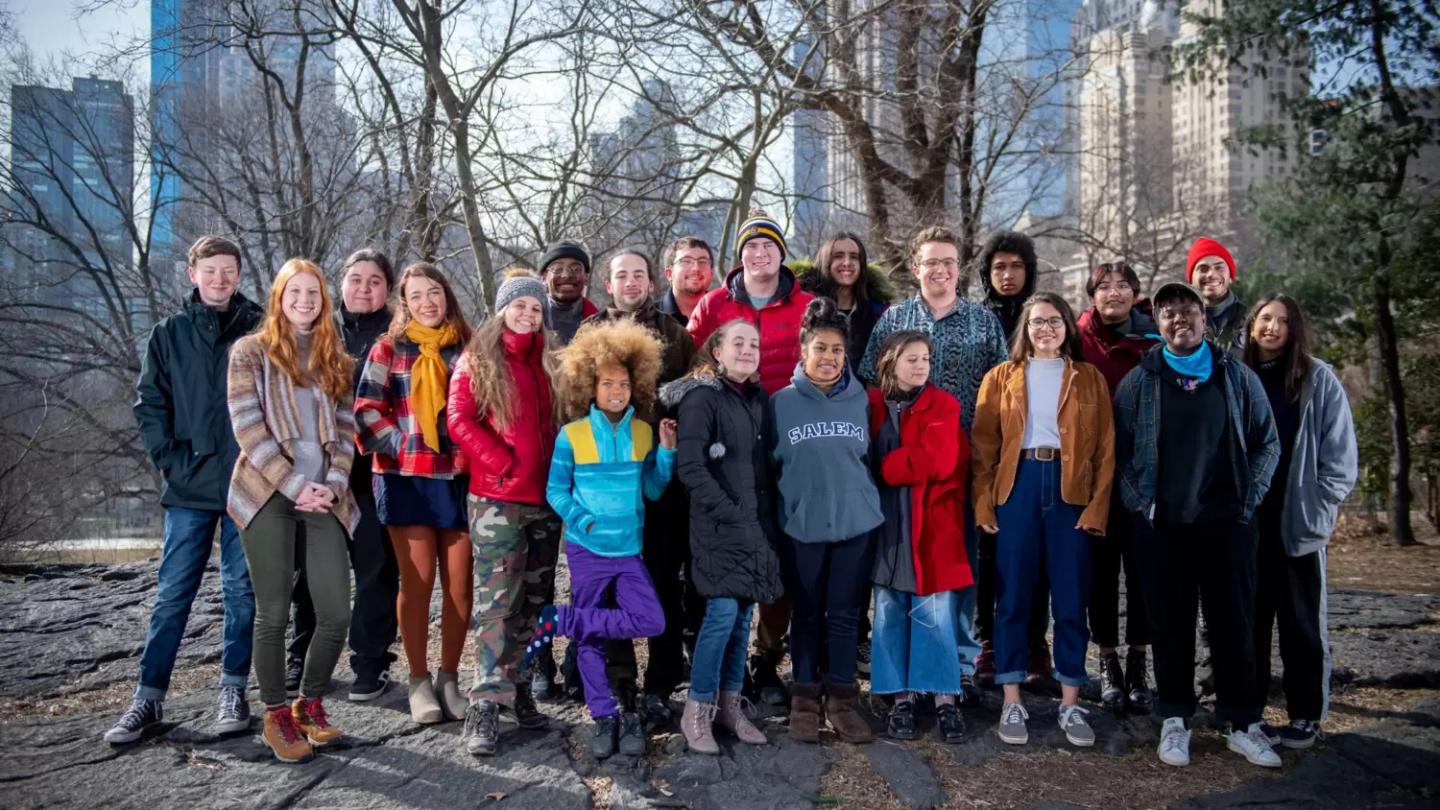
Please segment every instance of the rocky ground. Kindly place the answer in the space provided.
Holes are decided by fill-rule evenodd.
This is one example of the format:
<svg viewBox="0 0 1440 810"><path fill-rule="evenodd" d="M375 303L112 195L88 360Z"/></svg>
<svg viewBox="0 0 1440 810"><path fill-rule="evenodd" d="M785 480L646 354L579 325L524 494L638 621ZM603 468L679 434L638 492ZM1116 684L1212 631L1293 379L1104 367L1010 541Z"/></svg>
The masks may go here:
<svg viewBox="0 0 1440 810"><path fill-rule="evenodd" d="M453 808L492 805L502 808L683 807L698 808L1182 806L1436 807L1440 800L1440 581L1428 575L1440 560L1440 545L1410 552L1393 576L1374 566L1332 564L1331 619L1336 689L1327 738L1311 752L1284 752L1285 768L1265 773L1230 754L1214 732L1197 733L1190 769L1167 768L1155 759L1156 725L1150 717L1117 716L1092 705L1099 745L1076 751L1055 728L1055 700L1030 695L1032 743L1020 748L1001 745L992 730L998 716L998 693L987 694L984 708L969 715L971 739L954 747L929 737L913 743L848 746L828 737L820 747L791 744L780 716L763 721L771 744L752 748L724 742L720 758L687 754L678 735L655 735L649 756L596 762L586 751L589 723L577 704L544 704L555 720L548 732L513 732L499 757L478 761L461 751L458 722L419 729L410 722L401 689L366 707L343 701L349 670L337 671L331 718L346 731L345 742L302 766L279 766L253 734L221 739L209 733L222 613L213 571L195 606L161 730L135 745L113 749L99 738L129 699L152 596L154 562L111 566L0 566L0 731L7 744L0 756L0 807Z"/></svg>

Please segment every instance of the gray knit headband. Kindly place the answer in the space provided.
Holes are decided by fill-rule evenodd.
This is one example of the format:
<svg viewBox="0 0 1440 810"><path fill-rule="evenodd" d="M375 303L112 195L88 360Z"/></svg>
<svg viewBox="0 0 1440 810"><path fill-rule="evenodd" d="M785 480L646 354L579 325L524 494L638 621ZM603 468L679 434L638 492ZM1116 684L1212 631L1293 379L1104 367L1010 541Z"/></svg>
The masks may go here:
<svg viewBox="0 0 1440 810"><path fill-rule="evenodd" d="M494 312L498 314L515 299L528 296L534 298L543 305L547 295L547 290L543 282L532 276L514 276L502 283L497 293Z"/></svg>

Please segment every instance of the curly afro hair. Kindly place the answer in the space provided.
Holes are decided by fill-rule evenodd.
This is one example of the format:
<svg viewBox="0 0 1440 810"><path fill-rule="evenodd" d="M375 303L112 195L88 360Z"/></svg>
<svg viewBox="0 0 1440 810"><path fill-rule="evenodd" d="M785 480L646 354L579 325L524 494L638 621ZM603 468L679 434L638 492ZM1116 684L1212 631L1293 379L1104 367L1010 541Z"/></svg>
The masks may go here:
<svg viewBox="0 0 1440 810"><path fill-rule="evenodd" d="M631 403L642 418L651 415L656 399L657 380L662 366L660 341L645 327L628 319L583 325L570 344L560 352L556 389L562 420L570 422L587 414L594 397L595 384L599 368L613 364L625 368L630 376L632 391Z"/></svg>

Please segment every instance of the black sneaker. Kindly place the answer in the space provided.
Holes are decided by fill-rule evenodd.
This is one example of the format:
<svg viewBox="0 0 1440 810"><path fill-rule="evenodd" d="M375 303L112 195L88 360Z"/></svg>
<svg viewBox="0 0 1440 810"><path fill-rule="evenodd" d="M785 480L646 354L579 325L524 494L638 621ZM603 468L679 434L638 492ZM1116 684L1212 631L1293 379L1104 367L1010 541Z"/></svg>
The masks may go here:
<svg viewBox="0 0 1440 810"><path fill-rule="evenodd" d="M777 670L775 662L768 656L757 656L750 659L747 673L754 693L762 703L773 706L784 706L789 704L790 697L787 689Z"/></svg>
<svg viewBox="0 0 1440 810"><path fill-rule="evenodd" d="M521 684L516 686L516 693L512 709L519 727L526 729L544 729L548 724L548 717L539 710L532 695L530 685Z"/></svg>
<svg viewBox="0 0 1440 810"><path fill-rule="evenodd" d="M1145 649L1133 648L1127 652L1126 669L1126 684L1128 688L1128 699L1131 709L1140 712L1150 712L1154 702L1153 693L1148 684L1148 672Z"/></svg>
<svg viewBox="0 0 1440 810"><path fill-rule="evenodd" d="M552 656L544 655L536 658L531 674L530 686L533 699L541 701L550 701L556 699L559 695L555 680L556 666Z"/></svg>
<svg viewBox="0 0 1440 810"><path fill-rule="evenodd" d="M1279 745L1289 749L1307 749L1313 746L1320 735L1320 728L1317 722L1306 720L1293 720L1289 725L1274 729L1273 735L1267 727L1267 736L1271 739L1272 745Z"/></svg>
<svg viewBox="0 0 1440 810"><path fill-rule="evenodd" d="M220 688L218 700L217 715L214 727L215 732L222 735L247 731L251 724L251 714L244 687L225 685Z"/></svg>
<svg viewBox="0 0 1440 810"><path fill-rule="evenodd" d="M937 710L937 733L941 740L948 744L957 744L963 742L965 738L965 725L961 713L956 705L950 704L941 704Z"/></svg>
<svg viewBox="0 0 1440 810"><path fill-rule="evenodd" d="M480 700L470 704L466 712L462 734L467 752L477 756L490 756L496 753L499 731L499 705L491 700Z"/></svg>
<svg viewBox="0 0 1440 810"><path fill-rule="evenodd" d="M629 756L643 756L646 749L646 738L643 730L640 716L634 712L621 712L618 735L618 745L619 753Z"/></svg>
<svg viewBox="0 0 1440 810"><path fill-rule="evenodd" d="M590 745L591 754L597 759L606 759L616 753L618 742L618 715L595 718L595 728Z"/></svg>
<svg viewBox="0 0 1440 810"><path fill-rule="evenodd" d="M391 681L388 670L383 670L374 675L358 675L352 685L348 695L349 700L355 702L369 702L381 697L389 688Z"/></svg>
<svg viewBox="0 0 1440 810"><path fill-rule="evenodd" d="M858 674L868 679L871 672L871 658L872 652L871 643L867 640L860 642L857 647L856 669Z"/></svg>
<svg viewBox="0 0 1440 810"><path fill-rule="evenodd" d="M291 699L299 696L304 666L304 661L291 658L287 660L285 674L285 688L287 697Z"/></svg>
<svg viewBox="0 0 1440 810"><path fill-rule="evenodd" d="M966 707L978 707L981 702L981 693L972 675L962 675L961 680L961 693L956 696L956 705Z"/></svg>
<svg viewBox="0 0 1440 810"><path fill-rule="evenodd" d="M108 743L117 745L133 742L141 738L145 730L163 721L163 705L161 700L135 698L130 706L115 725L104 734L104 740Z"/></svg>
<svg viewBox="0 0 1440 810"><path fill-rule="evenodd" d="M1112 652L1101 656L1100 661L1101 687L1101 702L1107 709L1120 710L1124 708L1126 697L1126 681L1117 653Z"/></svg>
<svg viewBox="0 0 1440 810"><path fill-rule="evenodd" d="M638 711L645 727L652 731L667 729L673 721L673 713L665 699L658 695L646 693L639 697Z"/></svg>
<svg viewBox="0 0 1440 810"><path fill-rule="evenodd" d="M907 700L895 703L887 718L887 733L891 738L901 740L914 740L916 736L915 718L913 701Z"/></svg>

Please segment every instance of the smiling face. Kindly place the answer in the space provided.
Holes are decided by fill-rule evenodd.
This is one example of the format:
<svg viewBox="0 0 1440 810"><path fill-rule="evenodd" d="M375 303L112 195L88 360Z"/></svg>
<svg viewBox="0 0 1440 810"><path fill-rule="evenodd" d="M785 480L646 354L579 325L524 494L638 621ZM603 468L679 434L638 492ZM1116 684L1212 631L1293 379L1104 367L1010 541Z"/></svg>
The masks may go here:
<svg viewBox="0 0 1440 810"><path fill-rule="evenodd" d="M768 238L760 237L749 240L741 250L741 260L746 281L764 282L774 278L778 275L781 262L781 252L779 246Z"/></svg>
<svg viewBox="0 0 1440 810"><path fill-rule="evenodd" d="M760 352L759 333L753 325L744 322L731 325L724 333L713 353L715 359L723 369L726 377L735 382L741 383L753 376L758 368Z"/></svg>
<svg viewBox="0 0 1440 810"><path fill-rule="evenodd" d="M634 312L649 300L653 287L645 261L642 257L632 254L627 254L614 257L609 264L610 274L606 281L606 290L611 296L616 307L625 312Z"/></svg>
<svg viewBox="0 0 1440 810"><path fill-rule="evenodd" d="M1122 272L1112 272L1106 274L1096 287L1092 299L1092 304L1104 323L1117 324L1127 319L1136 299L1136 293Z"/></svg>
<svg viewBox="0 0 1440 810"><path fill-rule="evenodd" d="M841 287L852 287L859 283L862 272L862 261L860 247L854 240L849 238L836 241L832 246L830 257L829 273L835 284Z"/></svg>
<svg viewBox="0 0 1440 810"><path fill-rule="evenodd" d="M403 296L406 307L415 321L429 328L438 328L445 321L447 314L447 304L444 289L440 283L427 277L416 275L409 278L404 285Z"/></svg>
<svg viewBox="0 0 1440 810"><path fill-rule="evenodd" d="M1156 314L1161 335L1172 352L1176 354L1189 354L1199 346L1203 339L1205 330L1205 316L1203 307L1195 301L1183 298L1178 298L1167 302L1164 306L1158 307Z"/></svg>
<svg viewBox="0 0 1440 810"><path fill-rule="evenodd" d="M1256 343L1262 360L1269 360L1282 355L1290 337L1289 311L1282 301L1272 301L1260 310L1253 322L1250 337Z"/></svg>
<svg viewBox="0 0 1440 810"><path fill-rule="evenodd" d="M342 283L342 300L347 311L356 314L366 314L376 312L384 308L390 292L388 283L379 265L371 261L359 261L347 268Z"/></svg>
<svg viewBox="0 0 1440 810"><path fill-rule="evenodd" d="M991 284L998 294L1007 297L1022 294L1026 281L1026 268L1023 260L1017 252L998 251L992 259L989 271Z"/></svg>
<svg viewBox="0 0 1440 810"><path fill-rule="evenodd" d="M281 300L282 315L298 330L309 331L321 313L323 303L320 282L312 275L306 272L299 272L292 276L286 283Z"/></svg>
<svg viewBox="0 0 1440 810"><path fill-rule="evenodd" d="M687 295L696 296L703 294L708 290L713 274L713 265L709 251L702 247L689 247L677 251L672 266L665 269L666 277L674 288Z"/></svg>
<svg viewBox="0 0 1440 810"><path fill-rule="evenodd" d="M621 417L630 403L631 395L631 378L625 367L615 364L606 364L597 369L595 381L594 399L598 407L614 420Z"/></svg>
<svg viewBox="0 0 1440 810"><path fill-rule="evenodd" d="M913 270L919 281L922 297L928 302L946 302L957 296L957 283L959 271L958 251L955 245L945 242L925 242L916 252L913 258Z"/></svg>
<svg viewBox="0 0 1440 810"><path fill-rule="evenodd" d="M832 385L840 380L844 370L846 358L844 337L839 331L832 329L819 329L802 347L803 372L810 380L820 386Z"/></svg>
<svg viewBox="0 0 1440 810"><path fill-rule="evenodd" d="M928 381L931 369L930 348L925 342L916 340L911 342L904 347L896 360L893 372L899 389L904 392L909 392L921 387Z"/></svg>
<svg viewBox="0 0 1440 810"><path fill-rule="evenodd" d="M561 258L552 262L544 268L542 275L550 297L555 301L561 303L569 303L579 300L583 295L588 282L588 275L583 264L578 260L570 258Z"/></svg>
<svg viewBox="0 0 1440 810"><path fill-rule="evenodd" d="M522 296L511 301L502 311L504 326L512 332L519 334L529 334L539 330L543 325L543 308L541 302L531 296Z"/></svg>
<svg viewBox="0 0 1440 810"><path fill-rule="evenodd" d="M196 286L201 301L209 307L222 307L227 306L238 286L239 274L239 261L232 255L217 255L199 260L188 268L189 279Z"/></svg>
<svg viewBox="0 0 1440 810"><path fill-rule="evenodd" d="M1039 358L1055 358L1060 356L1060 350L1064 343L1067 333L1064 317L1057 308L1048 303L1040 302L1030 307L1026 323L1033 356Z"/></svg>
<svg viewBox="0 0 1440 810"><path fill-rule="evenodd" d="M1208 304L1216 304L1225 298L1230 288L1231 280L1228 266L1221 256L1212 255L1204 257L1197 261L1193 270L1193 284Z"/></svg>

